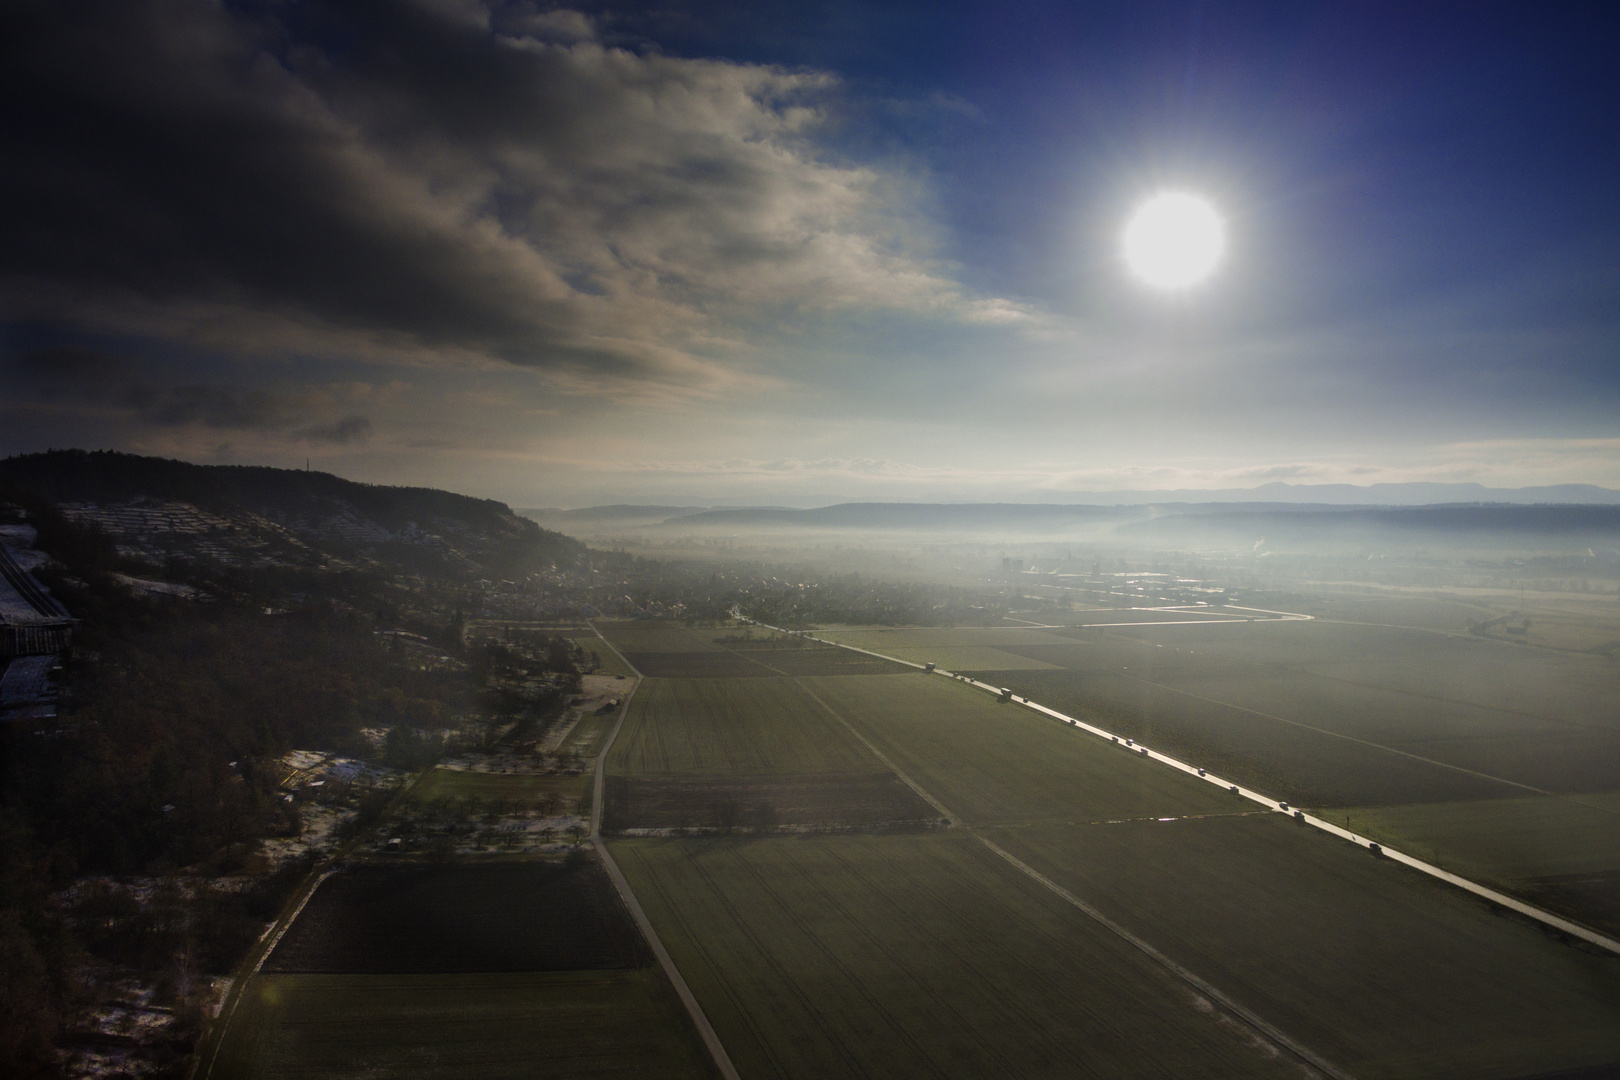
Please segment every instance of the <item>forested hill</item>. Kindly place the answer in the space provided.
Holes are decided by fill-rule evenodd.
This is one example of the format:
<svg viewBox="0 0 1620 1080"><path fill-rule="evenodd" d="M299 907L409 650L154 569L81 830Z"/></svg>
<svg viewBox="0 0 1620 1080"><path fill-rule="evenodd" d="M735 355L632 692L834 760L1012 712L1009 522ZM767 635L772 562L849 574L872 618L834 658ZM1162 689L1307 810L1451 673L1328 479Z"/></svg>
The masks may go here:
<svg viewBox="0 0 1620 1080"><path fill-rule="evenodd" d="M519 566L549 563L572 565L585 556L585 547L567 536L540 528L499 502L432 489L362 484L325 473L252 466L210 466L108 451L59 450L0 459L0 494L51 502L72 517L99 525L122 545L138 548L161 537L186 537L234 561L320 564L328 555L362 565L375 562L403 564L418 569L472 576L513 573Z"/></svg>

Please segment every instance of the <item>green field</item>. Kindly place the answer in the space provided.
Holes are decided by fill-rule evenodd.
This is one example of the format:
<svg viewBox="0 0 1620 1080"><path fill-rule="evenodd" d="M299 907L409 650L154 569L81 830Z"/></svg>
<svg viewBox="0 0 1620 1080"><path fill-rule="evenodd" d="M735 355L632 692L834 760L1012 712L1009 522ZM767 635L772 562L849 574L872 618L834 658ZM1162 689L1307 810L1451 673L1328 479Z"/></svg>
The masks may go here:
<svg viewBox="0 0 1620 1080"><path fill-rule="evenodd" d="M635 672L597 635L576 635L570 640L588 653L595 653L598 661L598 671L603 674L633 676Z"/></svg>
<svg viewBox="0 0 1620 1080"><path fill-rule="evenodd" d="M1252 808L1217 788L1138 757L1130 751L1014 705L1001 704L985 692L947 678L918 674L902 676L804 679L804 685L875 744L894 765L937 797L970 825L1090 820L1244 812Z"/></svg>
<svg viewBox="0 0 1620 1080"><path fill-rule="evenodd" d="M1424 804L1347 810L1333 816L1350 819L1356 829L1422 857L1435 859L1464 876L1506 881L1572 874L1611 873L1620 871L1620 792L1592 795Z"/></svg>
<svg viewBox="0 0 1620 1080"><path fill-rule="evenodd" d="M880 767L870 753L793 680L778 678L751 679L645 679L631 702L629 714L609 757L609 772L626 775L678 774L869 773ZM880 684L890 677L854 677Z"/></svg>
<svg viewBox="0 0 1620 1080"><path fill-rule="evenodd" d="M1299 1077L1298 1068L1249 1047L1241 1032L1200 1008L1192 993L1121 941L1007 866L970 837L961 833L922 837L781 839L762 841L615 841L611 848L743 1077L1022 1076Z"/></svg>
<svg viewBox="0 0 1620 1080"><path fill-rule="evenodd" d="M1466 619L1477 607L1436 599L1317 602L1318 621L1232 626L1050 631L1044 644L1023 629L970 632L986 645L1062 669L982 669L976 676L1262 791L1340 820L1346 814L1392 845L1517 892L1528 900L1613 934L1620 933L1620 875L1607 856L1620 850L1620 815L1593 809L1620 786L1620 669L1608 657L1508 645L1466 633ZM896 645L935 642L940 630L880 633Z"/></svg>
<svg viewBox="0 0 1620 1080"><path fill-rule="evenodd" d="M421 803L440 798L489 802L503 800L511 804L532 804L547 794L556 794L571 806L584 796L592 779L587 775L569 776L558 774L540 775L500 774L442 769L432 769L424 776L412 793L412 798Z"/></svg>
<svg viewBox="0 0 1620 1080"><path fill-rule="evenodd" d="M614 751L609 771L623 774L853 768L865 743L949 809L955 829L912 835L615 840L612 850L745 1075L1234 1075L1298 1067L1245 1050L1246 1025L1198 1011L1190 989L978 842L985 835L1311 1050L1358 1077L1516 1077L1620 1063L1620 959L1587 953L1459 891L1108 743L949 679L917 674L650 680L631 749ZM1136 733L1224 752L1266 778L1316 783L1335 753L1351 784L1422 787L1465 774L1391 753L1261 717L1215 702L1163 724L1162 688L1147 703L1103 700L1089 715L1140 723ZM1111 673L1155 686L1166 673L1242 689L1232 669L1251 660L1261 631L1280 636L1308 623L1189 629L1198 637L1173 643L1083 632L1067 638L1027 630L975 631L986 649L1022 650L1081 668L1021 673L1087 695ZM1449 807L1389 808L1380 828L1449 829L1453 839L1541 850L1542 870L1608 872L1610 795L1570 803L1505 798ZM1397 721L1357 715L1328 691L1344 674L1319 672L1307 698L1293 666L1246 671L1254 698L1292 692L1347 730L1389 736ZM935 651L940 631L875 631L863 645L924 634ZM1399 649L1374 647L1383 672L1401 671ZM1427 714L1431 734L1464 722L1440 709ZM1322 645L1294 641L1279 652L1297 658ZM1365 829L1376 811L1350 811Z"/></svg>
<svg viewBox="0 0 1620 1080"><path fill-rule="evenodd" d="M219 1080L264 1080L357 1077L461 1080L465 1078L573 1078L642 1076L708 1078L718 1074L659 968L628 971L450 975L256 975L235 1015L209 1077Z"/></svg>
<svg viewBox="0 0 1620 1080"><path fill-rule="evenodd" d="M1319 603L1313 609L1334 615L1309 622L1098 630L963 629L955 637L1061 669L1012 666L977 670L978 677L1204 765L1254 788L1301 805L1330 808L1514 800L1542 793L1579 794L1620 789L1612 762L1620 757L1620 670L1606 657L1509 646L1466 633L1465 619L1478 608L1439 599ZM931 630L856 631L847 636L865 646L913 655L951 639L951 631ZM1620 829L1610 839L1620 848Z"/></svg>
<svg viewBox="0 0 1620 1080"><path fill-rule="evenodd" d="M1509 918L1467 894L1274 814L1183 821L997 830L996 842L1361 1080L1379 1077L1516 1077L1620 1062L1620 960L1561 945L1526 921Z"/></svg>

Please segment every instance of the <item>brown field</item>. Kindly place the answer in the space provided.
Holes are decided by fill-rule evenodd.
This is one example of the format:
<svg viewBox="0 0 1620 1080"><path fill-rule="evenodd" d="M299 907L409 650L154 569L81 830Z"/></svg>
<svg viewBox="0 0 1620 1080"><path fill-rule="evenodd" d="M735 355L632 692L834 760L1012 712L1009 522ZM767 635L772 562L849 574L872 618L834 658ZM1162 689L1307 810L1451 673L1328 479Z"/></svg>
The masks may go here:
<svg viewBox="0 0 1620 1080"><path fill-rule="evenodd" d="M843 774L781 776L643 777L606 777L603 829L611 833L630 829L693 829L746 832L850 830L938 827L941 815L891 773Z"/></svg>
<svg viewBox="0 0 1620 1080"><path fill-rule="evenodd" d="M644 676L655 678L754 678L777 677L780 673L739 653L719 649L712 651L684 652L659 651L655 652L625 651L624 656Z"/></svg>
<svg viewBox="0 0 1620 1080"><path fill-rule="evenodd" d="M712 628L690 629L665 621L603 621L596 623L598 633L609 641L623 654L663 652L685 653L729 651L723 645L715 643L713 638L737 631Z"/></svg>
<svg viewBox="0 0 1620 1080"><path fill-rule="evenodd" d="M357 1077L423 1080L596 1080L640 1076L672 1080L709 1080L719 1075L660 968L626 970L415 975L257 974L205 1080L350 1080Z"/></svg>
<svg viewBox="0 0 1620 1080"><path fill-rule="evenodd" d="M563 800L565 805L574 805L585 795L592 779L587 775L570 776L562 774L508 774L440 769L434 769L427 772L411 793L412 800L426 802L441 798L490 802L504 801L513 808L531 807L549 794L555 794Z"/></svg>
<svg viewBox="0 0 1620 1080"><path fill-rule="evenodd" d="M651 956L601 865L592 859L574 865L533 861L490 865L374 866L346 870L324 881L263 966L266 972L379 974L538 971L633 968L650 964Z"/></svg>

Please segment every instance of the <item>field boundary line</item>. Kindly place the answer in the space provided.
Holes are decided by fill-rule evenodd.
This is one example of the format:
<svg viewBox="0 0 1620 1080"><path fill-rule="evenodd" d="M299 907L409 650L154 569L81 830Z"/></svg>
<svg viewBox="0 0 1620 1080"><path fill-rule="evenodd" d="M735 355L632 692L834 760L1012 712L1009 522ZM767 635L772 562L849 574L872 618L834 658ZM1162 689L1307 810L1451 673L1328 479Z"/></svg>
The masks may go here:
<svg viewBox="0 0 1620 1080"><path fill-rule="evenodd" d="M1145 757L1240 795L1267 808L1295 814L1297 819L1321 831L1352 842L1409 867L1601 949L1620 955L1619 941L1547 911L1338 826L1322 818L1289 809L1288 804L1216 776L1180 760L1030 700L1013 696L1010 700L1040 714L1127 747ZM812 640L893 661L924 671L925 666L804 633ZM1000 696L1000 688L938 668L935 673ZM1553 794L1510 781L1501 781L1545 795ZM1168 690L1197 698L1195 694L1164 686ZM767 629L781 630L763 623L755 623ZM1402 751L1391 751L1411 757L1418 757ZM1501 780L1484 774L1476 774L1488 779ZM1274 718L1293 725L1298 722ZM1214 704L1228 704L1206 698ZM1444 766L1469 772L1456 766ZM1339 737L1361 742L1348 736ZM1309 725L1297 725L1312 730Z"/></svg>
<svg viewBox="0 0 1620 1080"><path fill-rule="evenodd" d="M894 763L840 714L798 678L793 681L821 707L864 745L904 783L954 825L961 823L959 818Z"/></svg>
<svg viewBox="0 0 1620 1080"><path fill-rule="evenodd" d="M258 975L263 964L322 882L337 872L338 862L360 843L361 837L357 836L335 849L326 859L326 869L305 886L305 890L283 923L279 917L260 934L254 945L243 957L243 965L255 950L261 950L250 971L233 981L225 1003L198 1043L199 1048L213 1038L213 1047L204 1066L200 1052L185 1080L208 1080L238 1005L252 979ZM386 819L396 806L410 796L433 769L429 768L417 773L395 793L378 820ZM273 933L275 937L266 945L266 941Z"/></svg>
<svg viewBox="0 0 1620 1080"><path fill-rule="evenodd" d="M1313 1067L1335 1080L1355 1080L1351 1075L1336 1067L1206 981L1158 950L1152 945L1105 915L983 835L977 835L977 839L990 850L1022 873L1048 890L1224 1008L1238 1016L1258 1031L1281 1045Z"/></svg>
<svg viewBox="0 0 1620 1080"><path fill-rule="evenodd" d="M624 698L615 724L596 759L590 840L620 895L687 1011L724 1080L742 1080L713 1027L635 895L627 879L608 850L600 834L605 783L605 769L607 758L628 715L630 705L645 678L599 631L598 636L636 675L638 682Z"/></svg>
<svg viewBox="0 0 1620 1080"><path fill-rule="evenodd" d="M1158 688L1166 691L1304 729L1320 734L1380 750L1428 764L1529 791L1537 795L1552 796L1556 793L1530 785L1444 762L1360 738L1213 698L1177 688L1164 683L1135 676L1119 675L1118 677Z"/></svg>
<svg viewBox="0 0 1620 1080"><path fill-rule="evenodd" d="M997 845L977 829L968 829L974 838L1012 866L1049 890L1111 933L1121 938L1197 991L1218 1002L1260 1034L1278 1043L1307 1063L1335 1080L1355 1080L1352 1076L1336 1068L1248 1009L1238 1004L1199 976L1173 961L1146 941L1133 934ZM801 683L801 688L891 768L909 786L955 824L962 820L894 765L840 713Z"/></svg>
<svg viewBox="0 0 1620 1080"><path fill-rule="evenodd" d="M277 924L272 924L254 945L259 954L254 964L233 987L228 1009L222 1009L218 1021L218 1036L214 1041L206 1064L195 1069L188 1076L208 1080L223 1046L235 1013L251 982L260 972L264 964L322 883L336 873L336 869L329 867L315 878L306 888L288 915Z"/></svg>

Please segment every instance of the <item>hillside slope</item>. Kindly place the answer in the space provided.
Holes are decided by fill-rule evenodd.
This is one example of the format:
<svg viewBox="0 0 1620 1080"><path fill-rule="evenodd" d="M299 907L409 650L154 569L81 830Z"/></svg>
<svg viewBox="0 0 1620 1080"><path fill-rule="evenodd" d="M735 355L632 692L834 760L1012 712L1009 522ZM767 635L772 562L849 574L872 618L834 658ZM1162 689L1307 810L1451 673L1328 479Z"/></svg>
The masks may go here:
<svg viewBox="0 0 1620 1080"><path fill-rule="evenodd" d="M582 544L519 516L503 503L432 489L361 484L324 473L249 466L209 466L107 451L61 450L0 459L0 491L53 504L72 520L98 525L115 541L123 555L158 564L171 557L210 560L230 565L323 569L386 568L455 579L502 577L576 563L587 554Z"/></svg>

